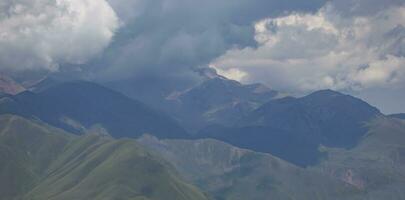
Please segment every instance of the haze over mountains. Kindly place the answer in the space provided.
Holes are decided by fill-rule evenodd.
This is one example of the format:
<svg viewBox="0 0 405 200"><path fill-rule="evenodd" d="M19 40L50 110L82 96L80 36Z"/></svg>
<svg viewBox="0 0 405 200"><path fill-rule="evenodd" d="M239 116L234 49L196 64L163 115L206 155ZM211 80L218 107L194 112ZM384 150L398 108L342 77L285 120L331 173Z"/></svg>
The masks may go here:
<svg viewBox="0 0 405 200"><path fill-rule="evenodd" d="M28 117L34 117L50 124L67 130L79 134L95 125L100 125L108 130L110 134L117 138L124 137L138 137L145 133L152 133L157 136L163 138L187 138L188 134L173 120L161 112L155 110L138 101L129 98L119 93L93 83L81 81L58 83L45 89L36 88L39 92L26 91L14 96L7 97L0 105L0 113L6 113L17 114Z"/></svg>
<svg viewBox="0 0 405 200"><path fill-rule="evenodd" d="M365 126L366 122L378 116L382 115L377 109L360 100L353 97L329 90L323 90L301 98L287 97L270 101L242 118L232 127L216 126L208 127L199 132L199 137L210 137L225 141L240 147L252 149L256 151L271 153L284 159L299 165L305 166L316 162L322 156L318 150L319 145L323 145L333 147L350 148L356 145L360 138L366 134L367 130ZM297 146L301 148L293 148Z"/></svg>
<svg viewBox="0 0 405 200"><path fill-rule="evenodd" d="M160 80L152 79L133 82L129 80L113 83L107 83L105 85L123 93L134 99L142 101L155 108L166 112L179 121L180 124L192 133L197 133L200 129L212 124L221 124L228 125L232 124L241 117L266 102L274 98L278 97L279 93L261 84L244 85L236 81L230 80L222 76L218 75L214 69L201 69L197 71L199 76L197 83L190 83L178 82L170 80Z"/></svg>
<svg viewBox="0 0 405 200"><path fill-rule="evenodd" d="M389 115L392 117L401 119L405 119L405 113L400 113L402 114L397 114Z"/></svg>
<svg viewBox="0 0 405 200"><path fill-rule="evenodd" d="M5 161L0 167L3 188L0 192L6 199L105 199L113 198L130 199L188 199L235 200L244 199L261 200L270 197L277 199L381 199L400 199L405 195L400 188L405 184L403 158L405 127L400 115L385 116L376 108L357 98L330 90L322 90L300 98L290 97L259 84L246 85L218 76L208 78L181 92L174 90L163 95L158 101L144 103L95 83L83 81L61 81L46 79L16 95L3 95L0 100L0 132L1 154Z"/></svg>
<svg viewBox="0 0 405 200"><path fill-rule="evenodd" d="M278 93L261 84L247 85L243 85L238 82L221 77L216 77L203 82L203 83L183 92L173 94L167 98L171 106L166 109L169 113L173 113L174 117L180 120L182 124L190 130L198 130L210 124L215 124L232 125L240 118L244 116L251 111L257 108L262 104L276 97Z"/></svg>
<svg viewBox="0 0 405 200"><path fill-rule="evenodd" d="M0 200L287 200L405 200L405 93L405 0L120 0L0 0Z"/></svg>

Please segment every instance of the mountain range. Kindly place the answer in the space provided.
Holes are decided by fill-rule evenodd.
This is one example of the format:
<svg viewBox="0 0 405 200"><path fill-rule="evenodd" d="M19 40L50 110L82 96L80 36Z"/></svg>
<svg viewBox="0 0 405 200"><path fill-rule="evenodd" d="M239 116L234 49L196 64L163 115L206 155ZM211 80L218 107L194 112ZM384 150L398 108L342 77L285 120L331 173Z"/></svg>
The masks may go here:
<svg viewBox="0 0 405 200"><path fill-rule="evenodd" d="M359 139L367 133L367 129L364 124L374 118L382 115L379 110L359 99L353 97L329 90L325 90L316 92L301 98L287 97L279 99L271 100L237 121L234 125L229 127L218 125L207 127L199 132L199 137L204 138L215 138L243 148L246 148L261 152L271 153L295 164L302 166L306 166L316 163L322 157L322 153L318 151L318 146L323 145L331 147L352 148L358 143ZM297 146L301 148L294 148Z"/></svg>
<svg viewBox="0 0 405 200"><path fill-rule="evenodd" d="M405 195L403 188L405 184L405 121L397 119L393 119L385 117L380 117L370 121L367 125L369 131L361 140L357 146L351 149L331 148L323 148L323 151L328 155L326 159L319 164L313 168L326 174L344 181L356 187L362 191L362 199L404 199Z"/></svg>
<svg viewBox="0 0 405 200"><path fill-rule="evenodd" d="M145 102L150 106L154 108L165 112L176 120L191 134L195 134L206 126L215 124L230 125L234 123L246 114L272 99L283 96L284 95L261 84L255 84L245 85L233 80L230 80L217 74L215 70L206 70L198 70L199 77L197 82L192 84L191 83L152 79L135 81L129 80L103 84L107 87L118 91L132 98Z"/></svg>
<svg viewBox="0 0 405 200"><path fill-rule="evenodd" d="M357 146L349 150L342 148L332 148L322 147L321 151L327 155L316 165L305 168L301 168L266 153L260 153L235 147L225 143L210 139L205 139L192 141L188 140L160 140L151 136L146 136L137 140L141 144L150 149L157 152L174 165L191 182L212 194L218 199L250 199L255 200L272 198L279 199L363 199L371 200L384 199L403 199L405 193L403 189L405 182L405 121L383 117L378 117L369 122L366 126L368 131L359 141Z"/></svg>
<svg viewBox="0 0 405 200"><path fill-rule="evenodd" d="M108 133L117 138L126 137L136 138L146 133L150 133L161 138L185 138L189 137L185 130L176 123L173 119L161 112L155 110L136 100L131 99L117 92L93 83L82 81L77 81L73 82L65 82L51 86L46 89L41 89L37 92L26 91L16 95L3 98L0 104L0 113L5 114L15 114L27 117L37 118L52 125L77 134L82 134L93 127L100 126L108 131Z"/></svg>
<svg viewBox="0 0 405 200"><path fill-rule="evenodd" d="M153 155L144 149L133 140L129 139L115 140L105 135L89 134L82 136L76 136L38 121L26 119L13 115L1 115L0 120L0 160L8 162L0 162L0 199L9 200L18 199L37 200L50 199L58 200L117 199L152 200L180 199L185 200L207 200L206 196L195 187L183 181L168 163Z"/></svg>
<svg viewBox="0 0 405 200"><path fill-rule="evenodd" d="M301 168L289 163L269 154L259 153L252 151L235 147L219 141L210 139L194 140L160 140L151 136L146 136L138 139L138 142L161 155L167 160L174 165L179 172L184 175L186 179L202 189L213 195L215 199L250 200L261 200L270 198L275 199L309 199L313 200L320 199L347 199L353 195L360 193L361 191L338 179L324 175L316 171L312 171Z"/></svg>
<svg viewBox="0 0 405 200"><path fill-rule="evenodd" d="M186 91L173 94L167 98L170 103L168 108L166 110L181 122L182 125L190 130L199 130L209 125L214 124L231 125L246 114L279 95L278 92L272 90L261 84L243 85L241 83L221 77L214 77Z"/></svg>
<svg viewBox="0 0 405 200"><path fill-rule="evenodd" d="M169 86L164 90L147 92L149 87L159 88L158 84L122 88L118 85L101 84L84 81L63 81L52 79L45 79L15 94L3 93L0 97L0 159L4 161L0 163L0 200L53 199L138 199L149 200L172 199L230 200L297 199L351 199L356 200L403 199L405 195L402 189L405 184L405 122L402 114L387 116L363 100L331 90L323 90L301 97L290 97L259 84L245 85L212 73L205 76L201 82L181 88ZM155 101L147 101L150 97Z"/></svg>

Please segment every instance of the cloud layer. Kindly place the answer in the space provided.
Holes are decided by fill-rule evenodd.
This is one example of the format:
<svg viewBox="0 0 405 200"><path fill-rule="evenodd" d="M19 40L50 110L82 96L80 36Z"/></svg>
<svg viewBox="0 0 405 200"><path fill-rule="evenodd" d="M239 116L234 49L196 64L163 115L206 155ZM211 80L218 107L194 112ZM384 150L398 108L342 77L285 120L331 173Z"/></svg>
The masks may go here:
<svg viewBox="0 0 405 200"><path fill-rule="evenodd" d="M106 1L102 0L2 0L0 3L0 68L1 72L12 73L22 72L28 70L35 70L58 71L59 65L64 63L79 64L85 62L99 53L108 45L115 31L118 27L118 19L114 11Z"/></svg>
<svg viewBox="0 0 405 200"><path fill-rule="evenodd" d="M59 76L82 76L103 82L108 81L143 78L151 76L160 80L162 76L178 79L195 79L194 68L212 66L225 76L246 82L264 82L276 89L297 94L304 94L314 90L329 88L357 93L371 101L376 98L377 91L384 91L384 95L402 92L404 96L391 95L396 99L405 99L405 0L313 0L309 1L297 0L284 1L279 0L100 0L1 0L0 5L0 73L14 73L23 76L32 75L34 71L58 72Z"/></svg>
<svg viewBox="0 0 405 200"><path fill-rule="evenodd" d="M239 79L248 82L262 81L279 89L296 93L301 93L321 89L329 88L340 90L358 91L378 87L386 88L401 87L405 84L405 7L402 1L388 1L382 6L380 0L371 6L369 1L357 0L345 0L328 3L316 13L310 14L294 13L287 16L263 19L255 25L255 38L259 45L255 48L232 49L211 64L225 74L229 71L238 71ZM229 73L228 77L234 78Z"/></svg>
<svg viewBox="0 0 405 200"><path fill-rule="evenodd" d="M239 0L229 1L207 0L203 1L197 0L108 0L123 22L123 27L116 36L112 45L106 51L105 56L100 60L94 62L83 68L89 69L105 79L114 79L129 78L133 76L143 76L147 74L176 74L189 73L190 69L201 66L205 66L215 58L223 54L230 48L243 48L247 46L257 46L254 37L254 22L266 17L271 17L279 16L292 11L315 11L323 5L324 0L307 1L293 0L288 2L276 0Z"/></svg>

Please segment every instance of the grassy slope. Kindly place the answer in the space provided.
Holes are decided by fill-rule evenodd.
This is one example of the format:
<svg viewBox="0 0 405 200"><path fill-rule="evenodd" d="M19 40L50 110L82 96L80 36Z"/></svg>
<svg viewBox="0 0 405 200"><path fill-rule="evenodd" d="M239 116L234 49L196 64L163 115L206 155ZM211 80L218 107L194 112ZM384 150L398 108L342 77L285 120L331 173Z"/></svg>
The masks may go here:
<svg viewBox="0 0 405 200"><path fill-rule="evenodd" d="M405 120L381 117L371 121L368 125L369 132L361 140L358 146L349 150L334 148L322 148L328 155L321 163L316 166L306 169L296 167L270 155L257 153L233 147L214 140L187 141L181 140L158 140L146 137L138 140L143 144L157 151L173 163L188 179L207 191L215 195L217 199L235 200L240 199L266 199L270 197L277 199L363 199L371 200L388 199L396 200L405 198ZM347 188L344 183L331 180L333 179L342 181L352 186Z"/></svg>
<svg viewBox="0 0 405 200"><path fill-rule="evenodd" d="M260 200L272 198L273 199L308 199L312 200L321 199L349 199L353 194L357 194L358 190L339 181L314 171L309 171L295 166L268 154L263 154L237 148L215 140L199 140L195 141L177 140L160 140L150 137L145 137L137 140L142 144L152 149L170 161L188 180L193 182L219 200L225 199L228 200Z"/></svg>
<svg viewBox="0 0 405 200"><path fill-rule="evenodd" d="M8 162L0 162L0 199L28 199L32 200L53 199L57 200L70 199L80 200L95 199L114 199L165 200L170 199L177 200L202 200L207 198L194 187L180 180L169 165L144 150L133 140L126 139L116 140L100 136L91 135L79 137L69 135L62 131L37 122L29 121L19 117L8 115L0 116L0 159Z"/></svg>
<svg viewBox="0 0 405 200"><path fill-rule="evenodd" d="M3 160L0 164L0 196L3 199L11 199L11 197L19 196L30 189L34 185L35 185L44 174L45 169L58 155L63 150L63 146L69 141L70 137L59 130L26 121L21 118L14 116L0 116L0 160Z"/></svg>
<svg viewBox="0 0 405 200"><path fill-rule="evenodd" d="M181 174L219 200L230 200L247 199L251 200L274 199L360 199L405 199L403 188L405 184L405 121L397 119L380 118L369 124L370 131L356 148L350 150L334 149L324 149L329 155L321 164L309 169L302 169L272 156L241 149L213 140L186 141L182 140L157 140L153 138L143 138L138 141L157 152L172 163ZM92 135L77 137L40 123L9 115L0 116L0 160L5 162L0 162L0 200L21 199L39 200L46 199L107 199L163 200L182 199L186 200L199 199L207 199L196 188L183 182L167 163L138 145L135 141L126 139L114 140L107 137Z"/></svg>
<svg viewBox="0 0 405 200"><path fill-rule="evenodd" d="M405 186L405 121L397 119L381 118L375 120L369 124L370 131L363 139L361 143L355 148L350 150L334 149L324 149L329 153L329 157L315 169L332 176L336 177L356 186L363 191L362 194L366 199L405 199L405 192L403 189Z"/></svg>

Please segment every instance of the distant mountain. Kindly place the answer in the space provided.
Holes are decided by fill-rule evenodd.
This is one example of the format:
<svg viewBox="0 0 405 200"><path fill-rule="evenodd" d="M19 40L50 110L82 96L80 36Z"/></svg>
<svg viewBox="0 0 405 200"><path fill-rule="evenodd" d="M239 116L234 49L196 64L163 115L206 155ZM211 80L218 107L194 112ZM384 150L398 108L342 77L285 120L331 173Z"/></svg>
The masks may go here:
<svg viewBox="0 0 405 200"><path fill-rule="evenodd" d="M272 99L279 96L278 92L272 90L261 84L244 85L236 81L228 79L217 74L214 69L203 68L195 71L195 80L174 80L166 78L150 78L131 80L118 81L107 83L105 85L130 97L141 101L156 109L163 110L178 121L184 127L190 132L196 132L207 125L218 124L227 125L232 124L240 118L245 116L249 112Z"/></svg>
<svg viewBox="0 0 405 200"><path fill-rule="evenodd" d="M27 89L30 91L36 93L41 92L55 86L64 82L66 81L60 81L51 77L46 77L39 81L34 84L33 84Z"/></svg>
<svg viewBox="0 0 405 200"><path fill-rule="evenodd" d="M383 117L381 117L371 121L368 125L369 131L355 148L349 150L332 148L323 148L323 151L328 154L327 158L318 166L312 168L325 174L342 180L362 190L365 199L376 200L383 198L386 199L404 199L405 193L403 189L405 185L405 122L401 120Z"/></svg>
<svg viewBox="0 0 405 200"><path fill-rule="evenodd" d="M391 117L400 119L404 119L405 121L405 113L398 113L400 114L396 114L388 115Z"/></svg>
<svg viewBox="0 0 405 200"><path fill-rule="evenodd" d="M25 88L21 85L19 84L11 78L7 76L0 74L0 93L7 94L9 94L14 95L19 93L25 90Z"/></svg>
<svg viewBox="0 0 405 200"><path fill-rule="evenodd" d="M185 90L190 87L190 83L186 81L179 80L162 77L144 77L146 78L133 79L121 80L104 83L102 84L105 86L121 93L133 99L143 102L148 105L156 109L163 110L170 106L170 105L166 98L175 91L180 91Z"/></svg>
<svg viewBox="0 0 405 200"><path fill-rule="evenodd" d="M7 115L1 115L0 120L0 172L0 199L9 200L69 200L73 199L78 200L126 199L143 200L207 200L204 194L195 187L184 182L167 162L155 156L144 149L133 140L129 139L114 140L109 137L95 135L75 136L37 121L28 120L17 116Z"/></svg>
<svg viewBox="0 0 405 200"><path fill-rule="evenodd" d="M268 154L259 153L234 147L230 145L211 139L190 141L182 140L161 140L151 137L144 137L137 140L143 145L150 149L155 151L172 163L180 173L184 175L186 179L200 187L200 188L213 195L214 198L220 200L251 200L276 199L324 200L325 199L351 199L361 191L353 187L331 177L317 172L300 168Z"/></svg>
<svg viewBox="0 0 405 200"><path fill-rule="evenodd" d="M216 126L207 127L199 133L199 137L206 138L215 138L232 144L240 147L262 152L267 152L304 167L305 166L316 163L322 155L318 150L319 145L334 147L353 148L366 133L367 129L365 123L378 116L382 115L378 110L361 100L353 97L329 90L325 90L316 92L307 96L300 98L287 97L270 101L240 120L232 127Z"/></svg>
<svg viewBox="0 0 405 200"><path fill-rule="evenodd" d="M355 146L359 140L368 131L364 124L377 116L382 115L378 109L357 98L330 90L323 90L311 94L302 98L288 98L271 101L238 122L238 126L266 126L276 128L290 132L298 132L307 135L314 135L323 144L328 146L349 148Z"/></svg>
<svg viewBox="0 0 405 200"><path fill-rule="evenodd" d="M221 77L216 77L206 80L201 84L183 92L173 94L167 98L173 103L173 106L168 109L185 127L191 130L198 130L208 125L216 124L229 125L235 123L239 118L243 117L248 113L274 98L278 95L278 92L270 89L265 86L260 84L244 85L238 82Z"/></svg>
<svg viewBox="0 0 405 200"><path fill-rule="evenodd" d="M322 147L321 151L325 155L319 164L305 168L297 167L269 154L255 152L238 148L212 139L194 140L160 140L153 137L143 137L137 140L144 146L158 153L172 163L181 174L188 180L214 196L216 199L227 200L261 200L270 197L277 199L338 199L377 200L381 199L394 200L404 199L405 193L403 189L405 182L405 121L386 117L377 117L366 124L368 131L360 140L357 146L351 149Z"/></svg>
<svg viewBox="0 0 405 200"><path fill-rule="evenodd" d="M188 138L188 135L174 120L162 113L150 108L142 103L131 99L121 94L93 83L80 81L74 82L65 82L38 92L39 93L26 92L10 97L8 101L2 101L0 104L0 113L7 113L16 114L27 117L35 117L54 126L79 134L83 133L83 129L88 129L97 125L101 126L107 130L112 136L117 138L126 137L138 137L145 133L149 133L161 138Z"/></svg>

